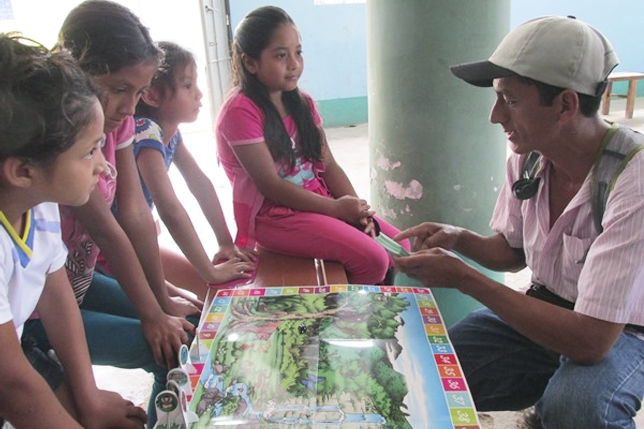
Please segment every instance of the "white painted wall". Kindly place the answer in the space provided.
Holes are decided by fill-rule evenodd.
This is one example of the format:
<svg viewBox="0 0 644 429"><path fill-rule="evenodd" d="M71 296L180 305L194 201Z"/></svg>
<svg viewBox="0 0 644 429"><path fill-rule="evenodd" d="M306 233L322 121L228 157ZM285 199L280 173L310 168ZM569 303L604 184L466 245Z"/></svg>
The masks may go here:
<svg viewBox="0 0 644 429"><path fill-rule="evenodd" d="M282 7L292 16L302 33L306 65L306 69L300 85L318 101L367 96L366 69L366 32L364 0L230 0L232 29L250 10L268 3ZM617 70L644 71L644 56L640 55L639 41L644 35L644 27L638 22L644 10L644 3L640 0L625 0L615 2L590 2L584 0L512 0L511 28L532 17L548 14L573 14L598 28L610 38L621 60ZM189 48L197 57L201 70L200 86L206 95L206 61L200 13L200 0L116 0L136 13L150 29L155 40L171 40ZM0 31L19 30L49 46L54 43L58 30L69 10L78 4L80 0L0 0L0 6L11 4L15 19L11 21L0 20ZM208 97L204 95L204 108L197 123L184 126L186 130L205 130L210 128L210 111ZM481 53L482 59L489 53Z"/></svg>
<svg viewBox="0 0 644 429"><path fill-rule="evenodd" d="M196 56L200 71L199 84L204 94L203 102L204 106L197 122L193 124L186 124L181 128L187 131L201 131L210 129L210 107L207 94L207 85L205 69L206 63L199 0L180 1L176 0L115 0L133 11L150 30L151 35L154 40L166 40L175 42L187 48ZM82 2L78 0L10 0L14 16L14 20L0 20L0 33L15 30L23 32L25 36L35 39L48 47L52 47L56 41L58 32L69 11Z"/></svg>

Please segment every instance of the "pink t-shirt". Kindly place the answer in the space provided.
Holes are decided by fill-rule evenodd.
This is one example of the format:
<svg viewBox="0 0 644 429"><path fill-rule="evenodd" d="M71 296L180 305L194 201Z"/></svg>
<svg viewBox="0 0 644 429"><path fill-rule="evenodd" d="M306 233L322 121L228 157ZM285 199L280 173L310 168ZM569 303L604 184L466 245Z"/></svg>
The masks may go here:
<svg viewBox="0 0 644 429"><path fill-rule="evenodd" d="M77 301L81 303L86 292L90 285L100 250L90 235L76 218L69 207L61 206L62 233L64 242L68 249L68 255L66 263L67 274L74 291ZM133 117L128 117L119 127L106 135L106 140L102 150L108 165L107 170L101 175L97 186L104 197L107 204L110 208L115 198L117 182L117 171L115 163L115 152L133 143L134 137L134 122Z"/></svg>
<svg viewBox="0 0 644 429"><path fill-rule="evenodd" d="M590 173L580 189L551 228L549 208L549 162L543 162L538 176L542 180L537 194L529 200L521 201L512 196L511 185L520 175L524 157L513 154L507 162L507 179L500 193L490 225L493 230L503 235L513 248L524 248L527 265L532 271L532 283L543 285L564 299L575 302L575 311L599 319L617 323L628 323L644 327L644 229L642 225L644 214L644 151L640 151L628 164L619 177L607 201L602 223L604 230L600 235L595 229L591 205ZM620 126L614 139L621 133L629 132ZM639 136L639 140L644 143L644 137Z"/></svg>
<svg viewBox="0 0 644 429"><path fill-rule="evenodd" d="M231 183L233 190L233 208L237 229L236 244L243 248L252 248L255 244L255 218L265 202L264 197L259 191L251 178L239 162L232 148L232 146L265 143L264 132L265 116L263 112L249 97L237 90L225 102L218 117L216 129L218 156L220 162ZM281 177L309 190L327 196L331 195L317 175L325 169L321 162L314 163L299 157L293 170L289 170L283 163L275 162L276 173ZM296 124L290 115L283 119L284 125L295 146L298 141ZM321 126L322 120L310 96L303 93L311 108L315 125Z"/></svg>

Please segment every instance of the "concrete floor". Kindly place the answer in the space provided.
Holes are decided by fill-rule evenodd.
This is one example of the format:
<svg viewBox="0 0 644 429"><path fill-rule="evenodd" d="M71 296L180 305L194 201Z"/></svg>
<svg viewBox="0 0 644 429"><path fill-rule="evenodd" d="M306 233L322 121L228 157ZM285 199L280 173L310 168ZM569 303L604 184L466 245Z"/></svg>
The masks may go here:
<svg viewBox="0 0 644 429"><path fill-rule="evenodd" d="M367 124L359 124L355 127L333 128L325 130L335 157L345 170L359 195L369 198L369 160L367 130ZM213 140L209 132L197 132L191 134L185 133L184 137L191 151L215 184L228 220L228 225L234 236L234 223L228 202L231 198L230 186L226 177L216 163L216 154ZM97 382L101 388L117 391L124 396L145 407L147 403L151 381L150 376L141 370L123 370L111 367L94 366ZM193 199L176 171L171 171L171 177L178 193L191 214L195 226L200 233L208 252L215 252L216 242L204 218L200 216L199 207ZM516 412L479 413L482 429L500 429L523 428L521 414ZM637 99L634 119L623 119L624 100L616 100L612 102L612 112L606 119L628 125L644 133L644 99ZM528 269L516 274L506 275L506 283L512 287L520 287L529 281L530 274ZM160 237L161 245L176 247L165 231ZM636 419L636 427L644 429L644 413L640 412Z"/></svg>

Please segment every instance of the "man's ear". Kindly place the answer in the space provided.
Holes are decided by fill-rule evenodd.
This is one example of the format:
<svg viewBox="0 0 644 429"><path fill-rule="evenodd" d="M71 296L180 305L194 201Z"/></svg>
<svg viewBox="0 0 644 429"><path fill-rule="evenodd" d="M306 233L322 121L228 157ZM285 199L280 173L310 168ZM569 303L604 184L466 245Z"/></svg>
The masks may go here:
<svg viewBox="0 0 644 429"><path fill-rule="evenodd" d="M580 104L579 95L574 91L570 89L566 89L558 96L560 100L560 120L568 121L576 117L579 112L580 108Z"/></svg>
<svg viewBox="0 0 644 429"><path fill-rule="evenodd" d="M143 91L141 95L141 99L148 105L155 108L159 108L162 98L162 97L158 89L154 87L150 87Z"/></svg>
<svg viewBox="0 0 644 429"><path fill-rule="evenodd" d="M28 188L32 185L36 171L33 165L26 160L14 157L8 157L1 163L0 172L4 181L14 187Z"/></svg>
<svg viewBox="0 0 644 429"><path fill-rule="evenodd" d="M256 60L245 54L242 54L241 59L243 65L246 70L251 74L256 74L258 69L258 65Z"/></svg>

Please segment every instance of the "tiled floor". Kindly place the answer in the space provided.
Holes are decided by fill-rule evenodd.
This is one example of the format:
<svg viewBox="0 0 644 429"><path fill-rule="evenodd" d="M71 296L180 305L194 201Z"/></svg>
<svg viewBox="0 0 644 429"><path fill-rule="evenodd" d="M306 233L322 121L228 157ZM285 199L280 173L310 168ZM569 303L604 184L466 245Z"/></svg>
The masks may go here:
<svg viewBox="0 0 644 429"><path fill-rule="evenodd" d="M360 196L369 197L369 172L367 124L360 124L354 127L327 129L327 135L335 157L345 170ZM227 217L229 228L234 229L234 224L228 202L230 198L230 187L225 176L216 163L216 157L213 139L208 131L184 134L189 148L202 167L210 176L215 185ZM151 378L141 370L121 370L110 367L95 367L96 380L102 388L118 391L138 404L144 404L147 400ZM205 220L200 214L198 205L191 197L177 172L173 171L171 175L176 188L193 219L195 226L202 236L208 252L214 252L216 244ZM484 429L506 429L522 427L520 414L508 412L481 413L481 422ZM607 119L623 123L644 132L644 99L638 99L636 103L636 111L633 119L627 120L623 118L624 100L617 100L612 103L612 113ZM506 276L506 283L514 287L522 285L529 280L529 271L525 270L520 273ZM162 245L174 246L166 231L160 238ZM636 419L637 427L644 428L644 413L640 413Z"/></svg>

